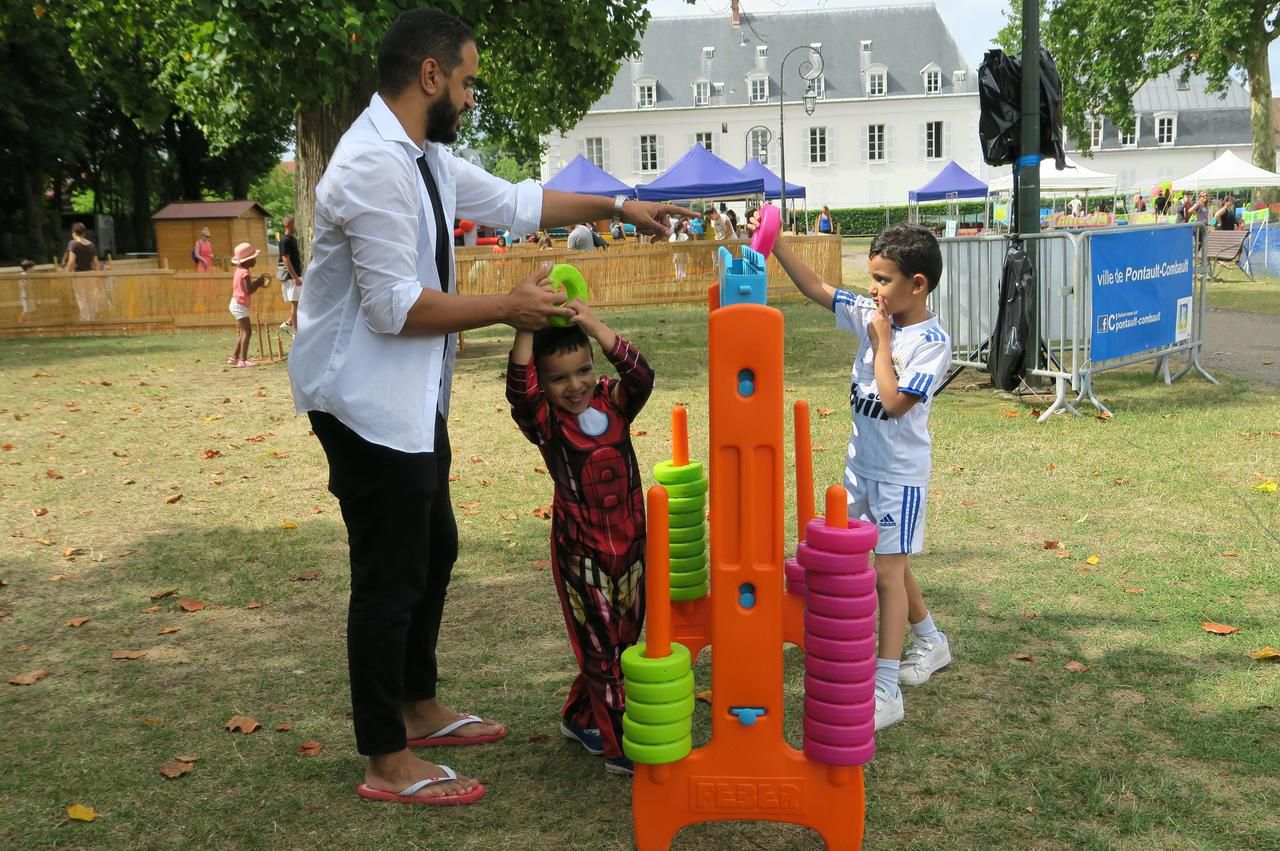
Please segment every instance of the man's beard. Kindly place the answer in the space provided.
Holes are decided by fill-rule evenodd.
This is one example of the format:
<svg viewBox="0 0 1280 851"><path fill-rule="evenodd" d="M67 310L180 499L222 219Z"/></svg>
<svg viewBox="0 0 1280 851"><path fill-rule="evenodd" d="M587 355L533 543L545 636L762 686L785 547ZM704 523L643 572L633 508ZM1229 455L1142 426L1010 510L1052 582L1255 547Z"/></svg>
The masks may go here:
<svg viewBox="0 0 1280 851"><path fill-rule="evenodd" d="M458 134L456 127L461 111L454 107L446 92L429 106L427 117L428 132L426 137L428 141L443 144L451 144L457 140Z"/></svg>

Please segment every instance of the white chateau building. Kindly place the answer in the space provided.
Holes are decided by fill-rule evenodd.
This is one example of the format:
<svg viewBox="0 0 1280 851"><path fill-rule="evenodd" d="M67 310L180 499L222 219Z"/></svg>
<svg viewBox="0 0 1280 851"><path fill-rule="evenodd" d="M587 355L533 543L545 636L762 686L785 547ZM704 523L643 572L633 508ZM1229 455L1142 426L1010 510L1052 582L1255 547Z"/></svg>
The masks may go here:
<svg viewBox="0 0 1280 851"><path fill-rule="evenodd" d="M1009 172L1008 167L990 168L982 162L978 133L980 107L976 77L932 2L747 15L733 0L725 14L652 19L644 36L640 53L622 62L612 87L570 132L546 137L541 176L545 182L580 153L628 185L651 182L697 142L737 167L757 156L775 173L780 173L779 97L785 95L786 180L806 187L808 208L905 204L909 193L929 180L951 159L985 182ZM1069 139L1068 151L1088 168L1116 175L1119 192L1148 191L1153 184L1190 173L1229 149L1249 161L1251 145L1248 93L1234 81L1221 93L1208 93L1203 77L1181 83L1174 74L1145 83L1135 96L1136 133L1124 134L1108 119L1093 124L1092 158L1082 158ZM823 73L813 82L818 96L813 114L807 116L802 102L807 85L800 73L813 48L822 53Z"/></svg>
<svg viewBox="0 0 1280 851"><path fill-rule="evenodd" d="M541 179L549 179L580 153L628 185L650 182L698 142L737 167L758 155L774 173L780 172L779 96L785 94L786 181L806 186L809 208L905 203L908 191L927 182L951 158L976 175L982 166L977 131L979 111L976 78L932 3L749 15L739 12L736 0L724 15L652 19L639 54L622 62L612 88L569 133L547 137ZM823 54L823 74L814 82L819 96L812 116L806 115L802 100L807 85L799 70L810 59L810 46Z"/></svg>

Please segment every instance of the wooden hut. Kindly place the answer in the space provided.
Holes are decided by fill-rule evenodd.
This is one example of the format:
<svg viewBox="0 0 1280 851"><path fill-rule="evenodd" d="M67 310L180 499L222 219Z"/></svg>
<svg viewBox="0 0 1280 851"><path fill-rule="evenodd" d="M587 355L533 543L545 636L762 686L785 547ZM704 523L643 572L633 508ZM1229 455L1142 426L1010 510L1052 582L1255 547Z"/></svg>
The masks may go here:
<svg viewBox="0 0 1280 851"><path fill-rule="evenodd" d="M268 250L267 235L268 212L255 201L245 200L228 201L176 202L168 205L154 215L157 254L162 266L182 272L195 271L195 264L192 260L192 249L203 228L209 228L214 256L214 269L225 269L236 244L243 242L249 242L266 254Z"/></svg>

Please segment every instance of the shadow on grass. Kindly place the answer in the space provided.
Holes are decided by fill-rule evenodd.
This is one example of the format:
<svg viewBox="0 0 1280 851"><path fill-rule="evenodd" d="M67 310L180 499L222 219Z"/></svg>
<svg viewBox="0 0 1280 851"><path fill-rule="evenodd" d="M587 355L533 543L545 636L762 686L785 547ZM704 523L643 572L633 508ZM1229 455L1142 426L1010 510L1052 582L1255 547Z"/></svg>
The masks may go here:
<svg viewBox="0 0 1280 851"><path fill-rule="evenodd" d="M134 357L161 354L175 354L192 345L179 343L184 339L177 335L156 334L136 337L79 337L0 339L0 370L31 367L33 371L42 367L95 358L122 357Z"/></svg>

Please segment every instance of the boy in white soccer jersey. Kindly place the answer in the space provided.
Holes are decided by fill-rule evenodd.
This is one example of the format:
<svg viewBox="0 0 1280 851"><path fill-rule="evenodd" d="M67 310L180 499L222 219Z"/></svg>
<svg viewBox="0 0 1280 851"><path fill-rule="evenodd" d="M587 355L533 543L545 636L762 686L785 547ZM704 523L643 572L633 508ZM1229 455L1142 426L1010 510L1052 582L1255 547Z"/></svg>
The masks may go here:
<svg viewBox="0 0 1280 851"><path fill-rule="evenodd" d="M926 496L931 464L928 419L932 388L939 384L951 364L951 342L925 303L939 282L943 263L937 240L926 228L896 224L873 239L869 252L870 298L828 286L780 240L773 253L800 290L811 300L834 311L837 327L856 334L861 340L853 366L850 399L853 426L846 459L845 484L850 515L876 524L879 531L875 562L880 615L875 697L875 726L877 730L904 718L904 702L899 684L920 685L952 661L948 641L932 620L909 564L909 556L923 549ZM903 661L904 631L910 621L914 642Z"/></svg>

